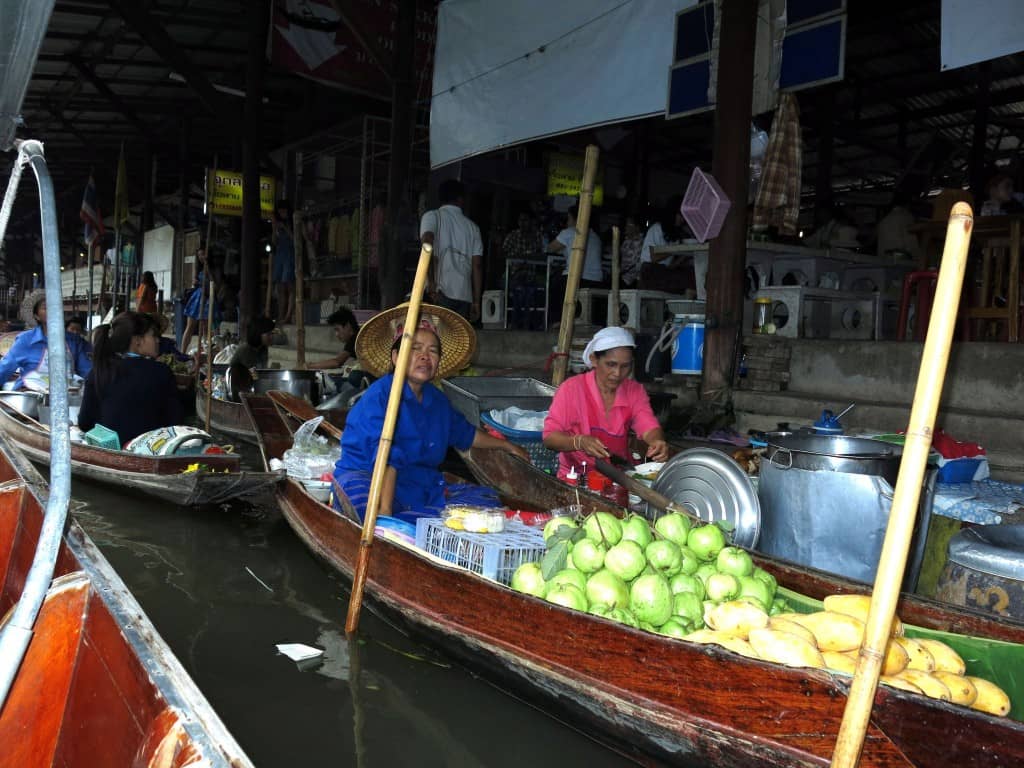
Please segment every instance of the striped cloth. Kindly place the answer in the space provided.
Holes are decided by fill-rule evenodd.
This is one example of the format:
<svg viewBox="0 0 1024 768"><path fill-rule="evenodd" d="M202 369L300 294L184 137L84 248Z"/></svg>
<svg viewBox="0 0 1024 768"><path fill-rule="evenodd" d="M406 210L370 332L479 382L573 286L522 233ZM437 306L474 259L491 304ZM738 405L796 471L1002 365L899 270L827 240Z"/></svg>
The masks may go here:
<svg viewBox="0 0 1024 768"><path fill-rule="evenodd" d="M336 470L334 477L334 508L342 512L339 490L343 493L362 520L365 514L370 492L371 472L352 470ZM501 503L495 491L487 487L472 484L456 483L445 483L445 504L455 504L477 506L489 508L500 507ZM440 517L442 506L427 506L421 509L402 508L393 510L393 517L415 524L416 519L420 517Z"/></svg>
<svg viewBox="0 0 1024 768"><path fill-rule="evenodd" d="M801 134L799 108L795 96L790 93L782 93L780 97L763 163L761 181L755 201L752 224L757 229L765 229L774 225L780 235L795 235L797 231L800 201L802 164Z"/></svg>

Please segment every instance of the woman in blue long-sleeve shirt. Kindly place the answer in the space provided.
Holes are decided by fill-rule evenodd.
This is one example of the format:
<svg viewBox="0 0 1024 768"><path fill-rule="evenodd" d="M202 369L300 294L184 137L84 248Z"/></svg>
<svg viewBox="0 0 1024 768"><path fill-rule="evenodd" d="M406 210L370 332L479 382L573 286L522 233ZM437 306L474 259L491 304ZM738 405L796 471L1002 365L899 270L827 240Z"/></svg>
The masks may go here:
<svg viewBox="0 0 1024 768"><path fill-rule="evenodd" d="M37 323L36 327L26 330L17 336L9 351L0 362L0 384L6 383L15 373L19 374L12 389L29 389L37 391L49 391L49 375L47 341L45 328L47 315L45 296L40 296L33 305L32 314ZM71 367L71 373L83 378L88 375L92 367L88 344L77 334L67 334L65 338L68 361Z"/></svg>

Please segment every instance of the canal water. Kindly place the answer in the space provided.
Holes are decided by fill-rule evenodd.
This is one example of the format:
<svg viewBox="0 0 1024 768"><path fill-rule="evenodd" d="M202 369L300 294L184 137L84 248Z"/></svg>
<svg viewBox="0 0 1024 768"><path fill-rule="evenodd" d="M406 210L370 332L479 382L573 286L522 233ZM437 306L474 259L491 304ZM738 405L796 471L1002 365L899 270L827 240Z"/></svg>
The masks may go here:
<svg viewBox="0 0 1024 768"><path fill-rule="evenodd" d="M232 504L190 510L75 480L76 518L104 553L257 768L332 765L365 768L480 766L488 767L620 766L625 759L474 676L435 650L416 643L364 609L354 659L343 631L348 595L348 583L312 557L268 498L266 505ZM306 669L276 652L276 643L300 642L325 649L322 663Z"/></svg>

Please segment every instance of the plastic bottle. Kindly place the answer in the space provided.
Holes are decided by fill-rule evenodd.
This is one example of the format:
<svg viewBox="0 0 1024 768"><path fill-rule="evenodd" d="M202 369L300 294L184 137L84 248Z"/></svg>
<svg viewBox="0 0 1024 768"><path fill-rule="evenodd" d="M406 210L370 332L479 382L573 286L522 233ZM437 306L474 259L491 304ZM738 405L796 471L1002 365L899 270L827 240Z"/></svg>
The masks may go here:
<svg viewBox="0 0 1024 768"><path fill-rule="evenodd" d="M575 471L575 467L571 467L569 471L564 479L565 483L571 486L578 486L579 477Z"/></svg>

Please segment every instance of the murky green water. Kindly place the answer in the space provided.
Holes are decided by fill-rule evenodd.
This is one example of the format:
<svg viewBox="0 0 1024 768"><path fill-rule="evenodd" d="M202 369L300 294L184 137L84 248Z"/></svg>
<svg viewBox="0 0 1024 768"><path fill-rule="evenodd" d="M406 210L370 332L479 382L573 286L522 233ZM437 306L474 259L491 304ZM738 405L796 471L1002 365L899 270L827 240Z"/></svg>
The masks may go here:
<svg viewBox="0 0 1024 768"><path fill-rule="evenodd" d="M382 768L397 766L589 766L595 768L623 765L622 757L485 683L430 649L420 646L364 610L358 652L358 684L352 685L352 661L343 628L348 595L346 583L311 556L274 507L262 508L241 504L191 510L77 481L72 496L85 504L75 515L130 588L155 625L246 752L260 768L331 765ZM323 664L307 670L276 652L276 643L295 642L326 648Z"/></svg>

